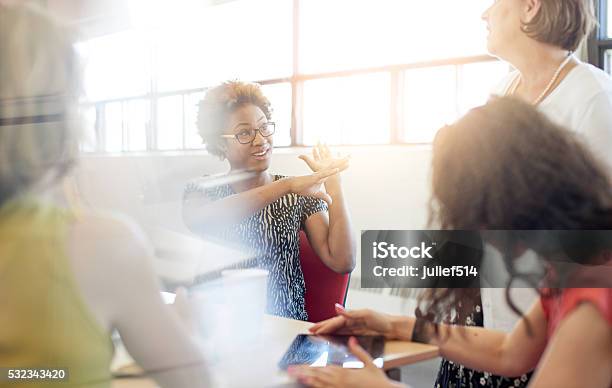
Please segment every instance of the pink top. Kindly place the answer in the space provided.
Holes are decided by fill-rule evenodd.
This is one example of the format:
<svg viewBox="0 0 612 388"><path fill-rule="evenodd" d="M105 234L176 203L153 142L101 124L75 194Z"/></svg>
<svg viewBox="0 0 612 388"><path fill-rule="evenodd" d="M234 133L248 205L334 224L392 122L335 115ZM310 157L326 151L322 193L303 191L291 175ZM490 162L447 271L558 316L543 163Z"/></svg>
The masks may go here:
<svg viewBox="0 0 612 388"><path fill-rule="evenodd" d="M591 303L600 313L608 323L612 327L612 288L569 288L561 290L560 294L547 295L550 290L544 289L541 298L541 302L547 321L547 339L550 339L558 327L561 321L581 303L586 302Z"/></svg>

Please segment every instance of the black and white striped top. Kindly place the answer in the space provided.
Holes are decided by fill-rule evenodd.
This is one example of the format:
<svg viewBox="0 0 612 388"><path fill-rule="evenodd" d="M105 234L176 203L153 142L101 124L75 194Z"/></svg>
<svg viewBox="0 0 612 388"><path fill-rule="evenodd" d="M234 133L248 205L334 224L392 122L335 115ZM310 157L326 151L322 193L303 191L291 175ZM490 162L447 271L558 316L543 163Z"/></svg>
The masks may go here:
<svg viewBox="0 0 612 388"><path fill-rule="evenodd" d="M254 258L239 267L255 267L269 270L267 313L300 320L307 320L304 298L305 292L305 285L299 257L299 230L304 228L305 219L318 212L327 211L327 203L317 198L307 197L291 193L280 198L237 224L223 230L214 231L213 237L233 245L237 244L255 254ZM200 179L187 184L183 199L205 198L212 201L236 194L228 183L215 186L203 184L206 180ZM274 181L285 178L284 176L274 175ZM202 234L201 230L191 230L197 234ZM209 233L206 237L211 237Z"/></svg>

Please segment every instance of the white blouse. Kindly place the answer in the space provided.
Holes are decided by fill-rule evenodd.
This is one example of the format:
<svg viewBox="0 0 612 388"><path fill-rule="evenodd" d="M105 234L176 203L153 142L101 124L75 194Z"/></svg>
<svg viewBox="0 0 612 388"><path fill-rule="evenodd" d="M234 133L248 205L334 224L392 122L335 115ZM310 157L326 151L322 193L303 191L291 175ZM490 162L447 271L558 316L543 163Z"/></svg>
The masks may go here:
<svg viewBox="0 0 612 388"><path fill-rule="evenodd" d="M605 72L598 68L586 63L579 62L553 91L538 105L538 109L554 122L580 134L583 139L593 152L607 167L608 171L612 174L612 79ZM505 298L505 290L501 288L482 288L481 292L484 322L484 326L491 329L502 330L507 332L511 330L519 318L507 305ZM537 293L533 290L522 288L512 289L513 300L525 314L532 303L537 300ZM494 90L493 95L505 95L512 83L519 74L515 71L506 76Z"/></svg>

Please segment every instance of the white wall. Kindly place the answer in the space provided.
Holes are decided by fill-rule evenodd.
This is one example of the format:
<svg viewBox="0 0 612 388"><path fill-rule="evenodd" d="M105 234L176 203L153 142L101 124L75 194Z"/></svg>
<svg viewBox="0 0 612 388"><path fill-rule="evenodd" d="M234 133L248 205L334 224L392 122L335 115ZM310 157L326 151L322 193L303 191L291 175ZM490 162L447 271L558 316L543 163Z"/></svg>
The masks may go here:
<svg viewBox="0 0 612 388"><path fill-rule="evenodd" d="M227 164L205 153L196 151L188 153L155 153L114 156L83 156L74 176L81 196L90 205L127 213L144 226L158 226L181 232L186 232L181 220L181 199L184 186L188 180L204 174L212 174L227 171ZM351 166L343 175L343 182L355 229L417 229L425 227L427 219L427 203L429 195L429 180L430 148L425 146L380 146L376 147L343 147L340 152L351 155ZM277 173L291 175L307 174L309 170L303 161L296 157L309 149L275 149L271 171Z"/></svg>

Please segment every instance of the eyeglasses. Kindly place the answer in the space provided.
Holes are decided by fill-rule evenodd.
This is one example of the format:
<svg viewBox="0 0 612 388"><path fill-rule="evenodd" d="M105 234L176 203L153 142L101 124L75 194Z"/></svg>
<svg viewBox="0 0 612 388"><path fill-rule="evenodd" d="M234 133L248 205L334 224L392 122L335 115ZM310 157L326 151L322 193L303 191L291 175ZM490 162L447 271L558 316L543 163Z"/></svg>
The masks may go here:
<svg viewBox="0 0 612 388"><path fill-rule="evenodd" d="M236 138L239 143L244 144L248 144L252 142L255 138L258 131L263 137L268 137L274 134L275 130L275 122L268 122L263 124L258 128L248 129L244 129L237 133L233 135L221 135L221 137L226 138Z"/></svg>

